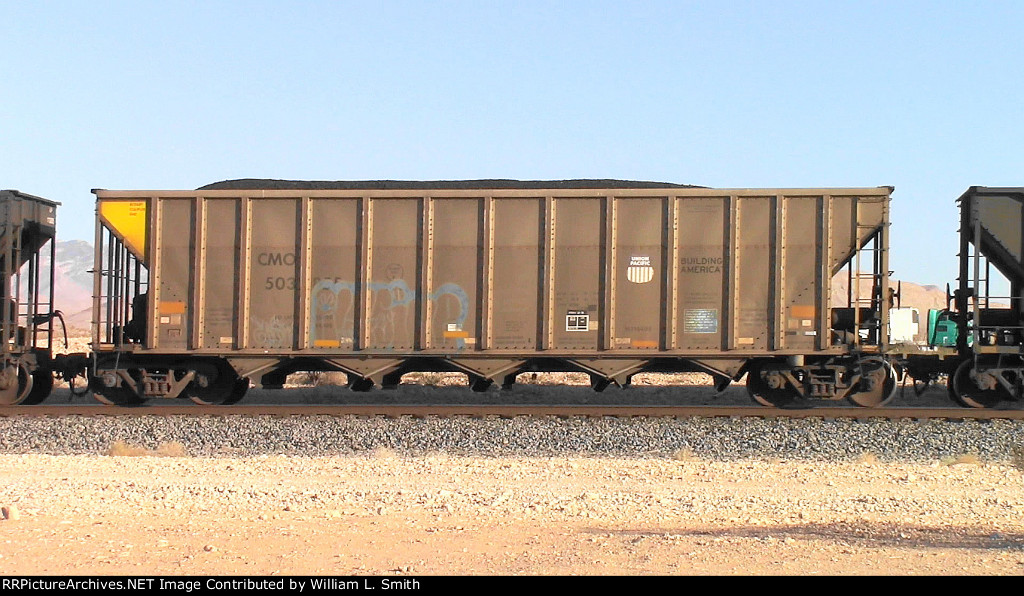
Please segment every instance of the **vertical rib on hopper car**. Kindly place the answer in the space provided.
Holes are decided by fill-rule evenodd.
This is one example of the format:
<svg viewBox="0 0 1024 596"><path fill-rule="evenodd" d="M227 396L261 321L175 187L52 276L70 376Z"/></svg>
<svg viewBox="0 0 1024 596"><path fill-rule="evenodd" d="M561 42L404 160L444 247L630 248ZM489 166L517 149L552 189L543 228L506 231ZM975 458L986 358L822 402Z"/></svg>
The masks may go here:
<svg viewBox="0 0 1024 596"><path fill-rule="evenodd" d="M847 398L875 406L889 395L893 372L881 358L886 321L888 205L891 188L721 190L652 183L483 181L423 183L251 183L189 191L96 191L98 212L93 341L97 359L91 387L107 401L129 404L152 397L190 397L200 402L229 403L241 397L251 378L273 386L295 370L335 370L347 373L353 389L396 384L404 372L434 370L465 372L475 389L513 381L517 373L534 370L580 371L589 374L596 388L624 384L641 371L707 371L725 383L747 373L753 396L764 403L779 405L801 397ZM832 279L847 266L851 289L839 304L832 304Z"/></svg>

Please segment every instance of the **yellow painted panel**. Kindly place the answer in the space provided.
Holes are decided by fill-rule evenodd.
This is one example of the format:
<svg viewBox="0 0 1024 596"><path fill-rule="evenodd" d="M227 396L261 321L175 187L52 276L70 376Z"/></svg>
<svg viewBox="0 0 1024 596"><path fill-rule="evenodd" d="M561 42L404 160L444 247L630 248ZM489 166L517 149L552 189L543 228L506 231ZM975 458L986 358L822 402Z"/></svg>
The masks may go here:
<svg viewBox="0 0 1024 596"><path fill-rule="evenodd" d="M469 333L465 331L444 331L442 335L446 338L465 338L469 337Z"/></svg>
<svg viewBox="0 0 1024 596"><path fill-rule="evenodd" d="M815 318L816 314L816 307L813 305L795 305L790 307L790 316L794 318Z"/></svg>
<svg viewBox="0 0 1024 596"><path fill-rule="evenodd" d="M161 301L159 304L159 314L163 315L184 314L185 312L185 302L177 301Z"/></svg>
<svg viewBox="0 0 1024 596"><path fill-rule="evenodd" d="M336 340L314 340L314 347L320 348L331 347L340 347L340 341Z"/></svg>
<svg viewBox="0 0 1024 596"><path fill-rule="evenodd" d="M116 200L106 199L99 202L99 215L107 224L125 243L132 252L144 262L146 259L147 217L147 202L143 200Z"/></svg>

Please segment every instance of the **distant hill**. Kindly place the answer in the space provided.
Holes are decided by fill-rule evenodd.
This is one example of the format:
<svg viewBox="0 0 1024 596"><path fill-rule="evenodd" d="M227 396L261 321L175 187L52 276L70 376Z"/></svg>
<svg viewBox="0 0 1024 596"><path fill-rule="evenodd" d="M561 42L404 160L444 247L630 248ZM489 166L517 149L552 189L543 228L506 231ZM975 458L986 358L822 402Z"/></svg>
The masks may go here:
<svg viewBox="0 0 1024 596"><path fill-rule="evenodd" d="M90 330L92 295L92 274L94 254L92 244L81 240L57 241L56 248L56 265L54 274L55 300L54 308L63 312L65 321L69 328L79 333ZM49 251L45 249L41 257L41 267L44 272L49 266ZM49 287L49 280L44 278L40 284L40 293L47 294ZM27 287L27 281L23 281L23 292Z"/></svg>
<svg viewBox="0 0 1024 596"><path fill-rule="evenodd" d="M890 285L894 290L899 289L900 295L897 305L905 307L914 307L924 312L930 309L941 309L946 308L946 288L933 285L924 285L908 281L890 278ZM833 304L845 304L847 300L848 279L846 273L841 273L833 278L831 291ZM865 281L862 287L861 294L866 297L870 295L870 288Z"/></svg>

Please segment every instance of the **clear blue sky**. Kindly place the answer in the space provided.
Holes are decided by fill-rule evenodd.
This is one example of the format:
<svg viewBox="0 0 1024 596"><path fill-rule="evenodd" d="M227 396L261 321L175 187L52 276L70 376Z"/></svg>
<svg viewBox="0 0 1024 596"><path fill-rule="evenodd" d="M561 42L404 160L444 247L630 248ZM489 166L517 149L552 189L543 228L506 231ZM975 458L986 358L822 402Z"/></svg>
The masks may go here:
<svg viewBox="0 0 1024 596"><path fill-rule="evenodd" d="M625 178L732 187L894 186L891 266L900 278L940 285L956 277L956 199L969 185L1024 185L1024 2L789 2L783 1L633 2L424 1L360 2L138 2L0 0L0 188L14 188L63 202L61 238L92 240L93 189L191 189L218 180L245 177L302 179Z"/></svg>

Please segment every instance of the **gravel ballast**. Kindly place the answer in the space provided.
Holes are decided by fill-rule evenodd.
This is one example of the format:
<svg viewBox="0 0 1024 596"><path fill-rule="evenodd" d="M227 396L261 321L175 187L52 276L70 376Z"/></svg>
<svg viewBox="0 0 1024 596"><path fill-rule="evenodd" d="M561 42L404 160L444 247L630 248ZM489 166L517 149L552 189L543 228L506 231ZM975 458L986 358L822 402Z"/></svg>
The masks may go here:
<svg viewBox="0 0 1024 596"><path fill-rule="evenodd" d="M287 417L267 416L197 417L184 416L0 417L0 452L63 455L106 453L116 441L153 450L166 443L181 443L186 453L196 456L286 454L317 456L356 454L381 449L412 455L434 453L479 456L560 456L671 457L684 452L703 459L724 461L751 458L779 458L799 460L843 461L871 454L885 461L927 462L971 454L988 461L1010 461L1019 452L1024 422L1003 420L982 421L908 420L737 419L727 418L558 418L554 417L478 418L398 418L312 415Z"/></svg>

